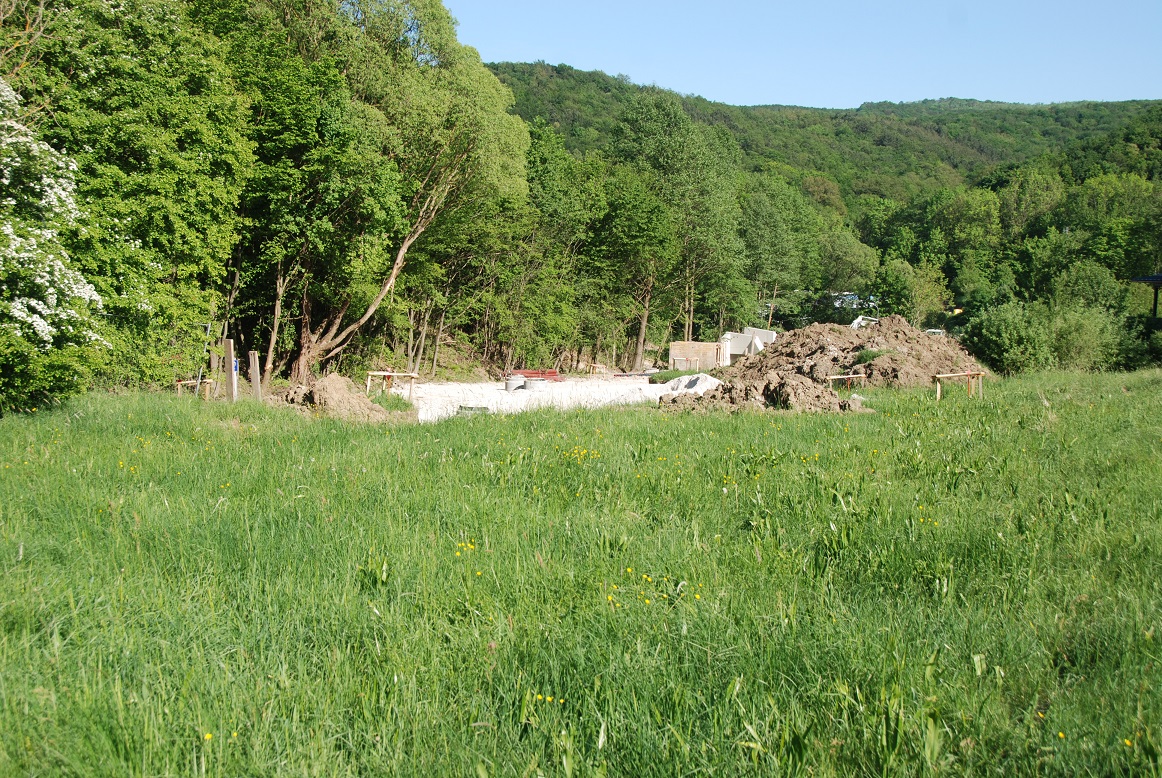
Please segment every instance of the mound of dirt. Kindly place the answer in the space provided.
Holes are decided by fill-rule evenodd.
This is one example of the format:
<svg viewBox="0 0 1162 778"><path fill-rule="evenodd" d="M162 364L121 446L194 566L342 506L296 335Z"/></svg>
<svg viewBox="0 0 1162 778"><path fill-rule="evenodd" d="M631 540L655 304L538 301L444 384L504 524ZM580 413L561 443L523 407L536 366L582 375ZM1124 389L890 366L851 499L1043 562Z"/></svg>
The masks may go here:
<svg viewBox="0 0 1162 778"><path fill-rule="evenodd" d="M774 370L760 376L747 375L728 378L719 386L700 396L692 394L664 395L659 402L662 407L677 410L745 410L784 409L805 412L837 412L862 409L859 400L841 400L836 392L806 376L783 370Z"/></svg>
<svg viewBox="0 0 1162 778"><path fill-rule="evenodd" d="M805 411L836 411L861 410L859 399L841 400L828 384L827 376L864 374L864 385L902 387L928 386L934 374L983 370L953 338L929 335L911 326L902 316L887 316L871 326L856 330L838 325L817 324L784 333L761 353L745 358L720 372L723 384L698 398L693 396L663 397L663 407L711 409L772 408Z"/></svg>
<svg viewBox="0 0 1162 778"><path fill-rule="evenodd" d="M313 410L323 415L345 421L381 423L399 421L407 417L414 421L415 411L403 412L391 412L371 401L349 378L336 374L328 374L309 387L295 386L270 398L273 404L293 406L307 412Z"/></svg>
<svg viewBox="0 0 1162 778"><path fill-rule="evenodd" d="M787 371L806 376L820 383L826 383L827 376L859 373L866 376L864 384L875 386L912 387L932 385L932 375L982 369L955 339L944 336L928 335L912 326L900 315L881 318L878 323L856 330L833 324L816 324L781 334L775 342L759 354L745 358L723 372L725 377L762 375L772 371ZM856 364L857 358L865 352L881 352L864 364Z"/></svg>

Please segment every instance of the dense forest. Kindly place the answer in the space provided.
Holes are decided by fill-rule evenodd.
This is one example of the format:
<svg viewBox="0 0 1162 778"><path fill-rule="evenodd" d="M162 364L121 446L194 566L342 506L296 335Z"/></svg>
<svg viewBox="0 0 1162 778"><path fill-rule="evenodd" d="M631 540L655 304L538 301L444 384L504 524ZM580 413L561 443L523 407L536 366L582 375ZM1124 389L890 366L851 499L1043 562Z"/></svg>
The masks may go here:
<svg viewBox="0 0 1162 778"><path fill-rule="evenodd" d="M726 329L847 320L859 313L902 313L918 324L947 327L997 369L1010 372L1054 365L1090 369L1131 368L1159 358L1162 343L1146 313L1146 288L1126 282L1162 266L1162 104L1144 102L1024 106L957 100L865 105L850 111L722 105L563 66L483 64L439 0L315 3L296 0L11 0L0 7L0 411L25 408L97 385L165 385L196 373L209 347L224 335L261 354L265 378L306 382L323 371L389 365L436 376L451 355L500 370L520 366L573 368L594 361L636 370L662 358L670 340L715 338Z"/></svg>

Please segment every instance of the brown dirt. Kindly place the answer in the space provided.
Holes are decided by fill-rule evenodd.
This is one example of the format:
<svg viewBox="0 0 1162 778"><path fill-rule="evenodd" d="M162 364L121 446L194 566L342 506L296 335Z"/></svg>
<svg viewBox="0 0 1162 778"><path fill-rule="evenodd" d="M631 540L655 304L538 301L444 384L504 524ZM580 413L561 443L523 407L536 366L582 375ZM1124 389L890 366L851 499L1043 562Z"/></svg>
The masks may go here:
<svg viewBox="0 0 1162 778"><path fill-rule="evenodd" d="M867 376L865 384L873 386L912 387L931 385L934 374L982 369L953 338L928 335L910 325L902 316L888 316L873 325L857 330L838 325L816 324L781 334L776 342L759 354L744 359L724 371L728 375L750 375L777 370L786 370L807 376L820 383L826 383L826 376L861 373ZM855 365L856 357L865 349L886 352L865 364Z"/></svg>
<svg viewBox="0 0 1162 778"><path fill-rule="evenodd" d="M678 410L746 410L785 409L807 412L837 412L862 409L859 399L841 400L836 392L808 377L784 370L773 370L760 376L746 375L726 378L723 384L699 397L691 394L664 396L661 401L662 408Z"/></svg>
<svg viewBox="0 0 1162 778"><path fill-rule="evenodd" d="M337 374L328 374L314 383L311 387L295 386L271 397L270 402L277 405L289 405L306 412L314 411L331 418L355 422L389 423L416 419L416 411L396 412L389 411L373 402L347 377Z"/></svg>
<svg viewBox="0 0 1162 778"><path fill-rule="evenodd" d="M665 407L710 409L775 408L802 411L834 411L861 410L858 400L842 400L828 385L827 376L858 373L867 376L861 385L901 387L931 386L933 374L982 369L953 338L928 335L910 325L902 316L889 316L866 328L855 330L838 325L817 324L784 333L767 349L717 373L724 383L701 398L679 397L664 403ZM866 364L856 364L857 355L866 350L884 351Z"/></svg>

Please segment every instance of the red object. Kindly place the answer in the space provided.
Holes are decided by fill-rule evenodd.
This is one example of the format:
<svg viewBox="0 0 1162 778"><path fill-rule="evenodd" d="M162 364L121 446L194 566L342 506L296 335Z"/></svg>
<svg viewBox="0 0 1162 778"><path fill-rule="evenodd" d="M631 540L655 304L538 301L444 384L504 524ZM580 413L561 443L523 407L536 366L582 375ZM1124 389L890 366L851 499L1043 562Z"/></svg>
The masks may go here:
<svg viewBox="0 0 1162 778"><path fill-rule="evenodd" d="M555 368L550 370L517 370L511 371L510 375L518 375L527 378L541 378L552 381L564 381L564 379Z"/></svg>

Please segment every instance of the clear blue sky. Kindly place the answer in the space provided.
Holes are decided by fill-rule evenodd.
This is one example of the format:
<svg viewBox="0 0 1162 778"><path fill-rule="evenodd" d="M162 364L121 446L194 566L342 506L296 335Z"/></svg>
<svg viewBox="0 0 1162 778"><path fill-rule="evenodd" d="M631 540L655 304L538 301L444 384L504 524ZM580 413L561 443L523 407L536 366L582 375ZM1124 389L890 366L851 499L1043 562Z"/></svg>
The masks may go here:
<svg viewBox="0 0 1162 778"><path fill-rule="evenodd" d="M583 0L566 3L550 0L444 0L460 23L459 40L477 48L485 61L543 61L628 76L634 81L734 104L782 104L842 108L870 101L957 97L1031 103L1162 98L1162 0L1008 1L801 0L797 2L650 0Z"/></svg>

